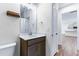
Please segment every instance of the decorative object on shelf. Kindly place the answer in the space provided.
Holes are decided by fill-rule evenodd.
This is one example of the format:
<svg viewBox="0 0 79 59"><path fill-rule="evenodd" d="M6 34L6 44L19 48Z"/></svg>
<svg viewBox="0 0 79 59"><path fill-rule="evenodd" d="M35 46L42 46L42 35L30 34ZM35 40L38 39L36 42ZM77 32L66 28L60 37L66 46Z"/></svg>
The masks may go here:
<svg viewBox="0 0 79 59"><path fill-rule="evenodd" d="M17 13L13 11L7 11L7 13L5 13L9 16L18 17L20 17L19 13Z"/></svg>

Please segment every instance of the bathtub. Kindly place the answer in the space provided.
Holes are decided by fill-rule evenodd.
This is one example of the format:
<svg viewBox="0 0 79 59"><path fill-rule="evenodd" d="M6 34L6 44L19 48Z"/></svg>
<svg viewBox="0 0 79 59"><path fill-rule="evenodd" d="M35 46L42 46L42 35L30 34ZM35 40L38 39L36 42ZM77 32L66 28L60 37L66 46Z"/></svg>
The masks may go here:
<svg viewBox="0 0 79 59"><path fill-rule="evenodd" d="M12 43L3 45L0 45L0 56L14 56L15 52L16 42Z"/></svg>

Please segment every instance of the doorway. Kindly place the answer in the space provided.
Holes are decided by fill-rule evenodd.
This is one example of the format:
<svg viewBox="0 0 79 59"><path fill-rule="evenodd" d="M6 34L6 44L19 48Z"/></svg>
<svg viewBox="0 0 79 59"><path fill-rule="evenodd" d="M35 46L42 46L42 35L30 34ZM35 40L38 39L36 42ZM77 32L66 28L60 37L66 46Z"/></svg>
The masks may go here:
<svg viewBox="0 0 79 59"><path fill-rule="evenodd" d="M63 53L62 54L66 56L75 56L77 53L76 54L77 50L77 11L76 10L72 11L65 13L62 14L62 25L61 29L62 27L61 32L62 38L61 36L62 42L62 47Z"/></svg>
<svg viewBox="0 0 79 59"><path fill-rule="evenodd" d="M78 35L77 32L78 26L77 26L78 12L77 6L79 5L72 4L74 5L70 5L65 7L60 10L60 14L59 15L61 16L59 20L62 22L59 24L61 28L61 32L60 33L61 35L59 41L61 41L61 43L59 43L58 50L58 56L77 56L78 55L77 52L78 54L77 49L78 49L77 46L78 45L77 42L78 44L77 39L78 41L77 36Z"/></svg>

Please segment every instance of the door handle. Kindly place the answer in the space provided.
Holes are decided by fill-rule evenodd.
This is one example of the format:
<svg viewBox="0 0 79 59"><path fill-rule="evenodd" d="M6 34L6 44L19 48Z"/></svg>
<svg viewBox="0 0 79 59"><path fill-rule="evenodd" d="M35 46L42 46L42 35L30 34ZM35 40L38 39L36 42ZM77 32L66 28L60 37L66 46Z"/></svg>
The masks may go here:
<svg viewBox="0 0 79 59"><path fill-rule="evenodd" d="M55 34L58 35L58 33Z"/></svg>
<svg viewBox="0 0 79 59"><path fill-rule="evenodd" d="M53 34L50 35L53 37ZM58 35L58 33L55 34Z"/></svg>

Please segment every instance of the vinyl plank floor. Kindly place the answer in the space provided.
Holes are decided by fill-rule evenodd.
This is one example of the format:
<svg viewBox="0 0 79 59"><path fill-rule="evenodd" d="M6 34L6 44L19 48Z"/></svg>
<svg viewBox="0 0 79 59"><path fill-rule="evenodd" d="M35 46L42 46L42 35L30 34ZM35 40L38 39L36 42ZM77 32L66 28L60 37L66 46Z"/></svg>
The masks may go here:
<svg viewBox="0 0 79 59"><path fill-rule="evenodd" d="M77 51L77 38L76 37L68 36L64 36L63 34L62 39L62 45L59 45L58 47L58 51L56 55L57 56L78 56L79 55L79 51Z"/></svg>

